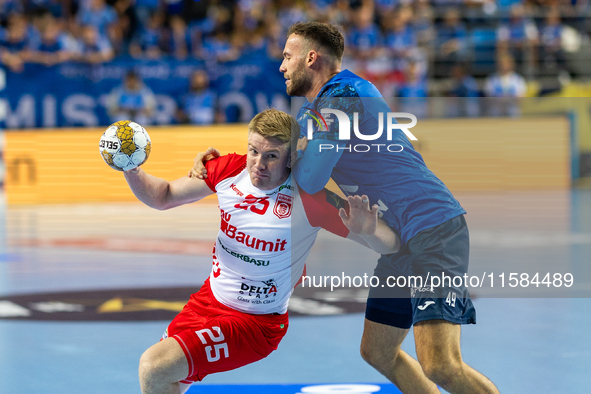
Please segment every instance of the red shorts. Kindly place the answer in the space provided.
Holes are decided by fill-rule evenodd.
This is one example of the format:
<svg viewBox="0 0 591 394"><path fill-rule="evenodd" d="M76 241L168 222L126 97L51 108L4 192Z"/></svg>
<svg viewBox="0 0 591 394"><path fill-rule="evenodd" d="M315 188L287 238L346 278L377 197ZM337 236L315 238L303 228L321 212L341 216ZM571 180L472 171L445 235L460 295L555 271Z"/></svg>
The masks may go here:
<svg viewBox="0 0 591 394"><path fill-rule="evenodd" d="M198 292L192 295L189 301L168 327L166 335L176 340L182 348L186 356L189 367L189 376L181 383L190 383L202 380L207 374L231 370L249 364L267 357L276 348L288 329L288 314L278 315L271 314L257 315L243 313L223 305L216 300L211 291L208 278Z"/></svg>

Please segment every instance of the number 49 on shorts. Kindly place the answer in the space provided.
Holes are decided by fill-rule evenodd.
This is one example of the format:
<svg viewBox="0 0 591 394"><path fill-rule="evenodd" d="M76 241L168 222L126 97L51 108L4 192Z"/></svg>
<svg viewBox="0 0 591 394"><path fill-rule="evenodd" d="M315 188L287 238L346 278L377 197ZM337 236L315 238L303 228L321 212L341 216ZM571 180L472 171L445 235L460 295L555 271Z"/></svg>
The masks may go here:
<svg viewBox="0 0 591 394"><path fill-rule="evenodd" d="M455 307L456 301L456 297L457 297L455 292L449 291L446 298L446 303L452 307Z"/></svg>

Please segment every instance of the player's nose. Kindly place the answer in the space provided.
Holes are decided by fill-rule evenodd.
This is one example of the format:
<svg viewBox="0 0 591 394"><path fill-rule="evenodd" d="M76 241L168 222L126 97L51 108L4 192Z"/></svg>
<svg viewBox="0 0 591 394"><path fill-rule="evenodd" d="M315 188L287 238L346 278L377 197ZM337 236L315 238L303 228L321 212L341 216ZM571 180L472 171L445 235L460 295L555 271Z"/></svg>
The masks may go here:
<svg viewBox="0 0 591 394"><path fill-rule="evenodd" d="M256 170L261 170L265 168L265 166L264 159L260 156L259 156L254 159L254 163L253 165Z"/></svg>
<svg viewBox="0 0 591 394"><path fill-rule="evenodd" d="M281 64L279 70L281 73L285 73L287 70L285 66L285 59L284 59Z"/></svg>

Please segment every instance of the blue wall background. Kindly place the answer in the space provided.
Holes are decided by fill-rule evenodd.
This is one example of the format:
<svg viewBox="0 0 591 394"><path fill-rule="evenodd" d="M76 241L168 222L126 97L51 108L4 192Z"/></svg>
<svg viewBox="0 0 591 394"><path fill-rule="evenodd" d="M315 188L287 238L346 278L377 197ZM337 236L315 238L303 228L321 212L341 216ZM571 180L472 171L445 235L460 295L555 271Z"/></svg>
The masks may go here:
<svg viewBox="0 0 591 394"><path fill-rule="evenodd" d="M144 81L154 92L158 103L154 119L155 124L175 124L174 115L181 99L188 92L188 78L195 69L204 68L211 78L211 88L218 93L218 105L221 111L230 115L228 121L248 122L257 113L268 107L274 107L285 111L289 110L289 98L286 94L283 75L279 71L280 62L270 59L264 54L255 52L245 55L233 62L208 64L195 59L181 61L173 59L139 61L128 58L121 58L105 64L95 65L76 63L65 63L51 67L34 64L27 64L23 73L14 73L6 70L6 87L0 99L6 101L6 114L0 127L17 128L109 125L111 121L106 109L108 95L115 88L121 85L122 78L128 70L133 69L141 75Z"/></svg>

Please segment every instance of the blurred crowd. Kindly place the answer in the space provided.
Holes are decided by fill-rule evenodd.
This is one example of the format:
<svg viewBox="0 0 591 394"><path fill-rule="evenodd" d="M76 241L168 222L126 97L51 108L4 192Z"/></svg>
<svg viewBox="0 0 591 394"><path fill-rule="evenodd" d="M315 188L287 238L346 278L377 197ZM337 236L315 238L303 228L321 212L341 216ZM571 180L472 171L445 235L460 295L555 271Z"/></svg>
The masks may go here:
<svg viewBox="0 0 591 394"><path fill-rule="evenodd" d="M118 56L154 59L191 57L222 62L235 60L246 54L256 53L280 60L288 28L297 21L320 21L341 25L346 39L346 48L343 66L373 81L385 96L424 97L430 94L429 82L440 80L449 81L444 94L461 97L525 95L525 81L548 75L577 74L569 66L569 56L591 29L588 0L319 0L315 1L267 0L0 0L0 59L12 72L22 72L24 64L30 62L49 66L68 61L95 63L107 62ZM181 116L190 121L190 114Z"/></svg>

